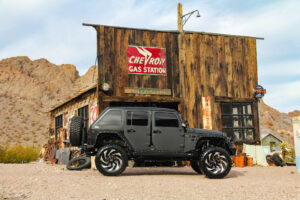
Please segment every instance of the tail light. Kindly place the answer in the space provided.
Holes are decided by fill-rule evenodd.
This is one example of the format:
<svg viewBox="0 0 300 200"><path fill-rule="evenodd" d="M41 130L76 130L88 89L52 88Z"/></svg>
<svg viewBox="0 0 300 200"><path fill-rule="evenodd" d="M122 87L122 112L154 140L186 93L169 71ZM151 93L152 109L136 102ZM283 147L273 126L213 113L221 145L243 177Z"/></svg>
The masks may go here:
<svg viewBox="0 0 300 200"><path fill-rule="evenodd" d="M88 130L88 134L86 135L90 136L90 130Z"/></svg>

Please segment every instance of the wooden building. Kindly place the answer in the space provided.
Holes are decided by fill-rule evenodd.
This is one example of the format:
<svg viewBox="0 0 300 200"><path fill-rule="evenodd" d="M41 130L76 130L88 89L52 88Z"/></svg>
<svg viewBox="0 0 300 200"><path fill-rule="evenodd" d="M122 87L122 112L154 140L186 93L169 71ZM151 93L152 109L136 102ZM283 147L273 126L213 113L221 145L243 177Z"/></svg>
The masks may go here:
<svg viewBox="0 0 300 200"><path fill-rule="evenodd" d="M143 105L169 107L177 109L182 112L182 117L189 122L190 127L195 127L220 130L226 132L231 138L234 134L239 141L250 143L259 142L258 103L253 94L253 88L258 84L257 67L256 40L260 38L199 32L162 31L87 24L82 25L94 27L97 33L98 81L98 97L99 113L109 106L129 105L127 106ZM162 75L144 74L135 74L138 70L132 72L129 65L133 62L135 57L131 58L128 52L134 47L148 50L152 47L165 50L166 73ZM103 88L109 84L109 90L104 92ZM142 51L139 56L144 56Z"/></svg>

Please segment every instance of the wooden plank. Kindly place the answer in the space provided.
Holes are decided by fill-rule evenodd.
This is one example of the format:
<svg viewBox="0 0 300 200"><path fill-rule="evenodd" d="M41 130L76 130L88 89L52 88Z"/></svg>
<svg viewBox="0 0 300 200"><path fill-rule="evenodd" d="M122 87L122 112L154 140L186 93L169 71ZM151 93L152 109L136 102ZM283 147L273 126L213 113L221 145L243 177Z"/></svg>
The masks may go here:
<svg viewBox="0 0 300 200"><path fill-rule="evenodd" d="M121 36L122 30L120 29L116 29L114 32L115 48L114 46L115 52L115 74L112 74L113 78L113 82L115 82L115 88L114 86L115 92L113 93L117 96L120 96L120 84L121 70L120 61L120 57L121 51L120 53L121 45Z"/></svg>
<svg viewBox="0 0 300 200"><path fill-rule="evenodd" d="M132 94L137 94L141 95L145 94L156 95L171 95L171 91L170 89L166 89L150 88L128 88L126 87L124 91L125 93Z"/></svg>
<svg viewBox="0 0 300 200"><path fill-rule="evenodd" d="M112 97L107 96L103 98L103 102L180 102L184 99L178 98L169 97L161 96L133 96L130 98L122 96L110 96Z"/></svg>
<svg viewBox="0 0 300 200"><path fill-rule="evenodd" d="M124 87L125 87L129 84L127 83L128 75L128 59L127 50L128 46L129 30L122 30L121 38L120 43L121 41L120 48L120 69L121 67L120 72L121 75L119 87L122 88L120 92L121 94L121 96L123 96L125 95L124 91Z"/></svg>

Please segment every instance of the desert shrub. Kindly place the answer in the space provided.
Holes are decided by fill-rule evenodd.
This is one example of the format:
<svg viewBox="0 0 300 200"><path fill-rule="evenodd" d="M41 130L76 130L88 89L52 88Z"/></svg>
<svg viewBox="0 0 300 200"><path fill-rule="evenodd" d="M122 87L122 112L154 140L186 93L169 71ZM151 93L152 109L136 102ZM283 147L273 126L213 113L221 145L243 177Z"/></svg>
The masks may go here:
<svg viewBox="0 0 300 200"><path fill-rule="evenodd" d="M283 156L283 160L286 162L295 162L295 151L294 147L287 142L283 141L280 145L282 152Z"/></svg>
<svg viewBox="0 0 300 200"><path fill-rule="evenodd" d="M40 159L40 148L35 148L35 147L16 145L18 146L11 146L1 147L0 145L0 163L29 163L29 162L37 160L39 157Z"/></svg>

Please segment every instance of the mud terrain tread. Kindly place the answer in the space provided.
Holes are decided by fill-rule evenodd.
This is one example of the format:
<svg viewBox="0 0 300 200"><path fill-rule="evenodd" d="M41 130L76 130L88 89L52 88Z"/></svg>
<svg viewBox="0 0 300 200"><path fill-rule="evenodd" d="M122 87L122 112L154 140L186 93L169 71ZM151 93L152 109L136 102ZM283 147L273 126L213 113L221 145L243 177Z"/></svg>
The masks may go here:
<svg viewBox="0 0 300 200"><path fill-rule="evenodd" d="M70 128L70 144L73 146L79 146L81 145L82 135L83 122L83 118L78 116L74 116L71 121Z"/></svg>

